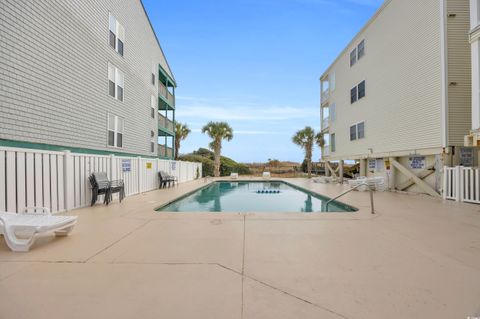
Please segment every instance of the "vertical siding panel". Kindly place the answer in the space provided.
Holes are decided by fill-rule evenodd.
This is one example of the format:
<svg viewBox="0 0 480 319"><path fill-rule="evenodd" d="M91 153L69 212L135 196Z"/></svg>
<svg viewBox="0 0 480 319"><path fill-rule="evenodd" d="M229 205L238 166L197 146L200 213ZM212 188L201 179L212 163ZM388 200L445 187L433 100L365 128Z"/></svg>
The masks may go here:
<svg viewBox="0 0 480 319"><path fill-rule="evenodd" d="M58 210L58 185L57 164L57 155L51 155L50 160L50 181L51 189L50 187L51 195L51 208L52 212L57 212Z"/></svg>
<svg viewBox="0 0 480 319"><path fill-rule="evenodd" d="M16 159L16 171L17 195L16 193L17 201L17 211L22 212L26 206L26 198L25 165L25 152L17 152Z"/></svg>
<svg viewBox="0 0 480 319"><path fill-rule="evenodd" d="M6 209L6 178L5 174L6 170L5 153L5 151L0 151L0 211L5 211Z"/></svg>
<svg viewBox="0 0 480 319"><path fill-rule="evenodd" d="M6 151L6 168L7 166L6 175L6 185L7 185L6 189L7 211L12 212L17 212L16 201L16 171L15 173L16 167L16 153L12 151Z"/></svg>
<svg viewBox="0 0 480 319"><path fill-rule="evenodd" d="M42 174L43 176L42 169L42 155L37 153L36 152L34 157L35 175L35 206L39 207L43 207L44 206L43 201L43 183Z"/></svg>
<svg viewBox="0 0 480 319"><path fill-rule="evenodd" d="M58 180L57 178L58 184L58 211L61 211L60 212L65 210L65 188L64 181L65 177L64 164L64 156L60 154L57 158L57 172Z"/></svg>
<svg viewBox="0 0 480 319"><path fill-rule="evenodd" d="M79 188L80 200L80 206L85 206L86 204L85 179L86 181L85 162L85 156L81 156L79 160L79 174L80 178L79 182L80 182Z"/></svg>
<svg viewBox="0 0 480 319"><path fill-rule="evenodd" d="M49 154L43 154L43 198L44 206L50 208L51 210L51 197L50 199L51 194L50 190L51 186L50 179L50 158Z"/></svg>
<svg viewBox="0 0 480 319"><path fill-rule="evenodd" d="M80 162L79 160L79 156L75 156L74 159L74 182L75 186L74 190L75 206L76 208L80 207L80 191L79 187L80 183L80 171L79 166Z"/></svg>
<svg viewBox="0 0 480 319"><path fill-rule="evenodd" d="M34 161L34 154L30 152L26 154L26 206L31 207L35 206L35 182Z"/></svg>

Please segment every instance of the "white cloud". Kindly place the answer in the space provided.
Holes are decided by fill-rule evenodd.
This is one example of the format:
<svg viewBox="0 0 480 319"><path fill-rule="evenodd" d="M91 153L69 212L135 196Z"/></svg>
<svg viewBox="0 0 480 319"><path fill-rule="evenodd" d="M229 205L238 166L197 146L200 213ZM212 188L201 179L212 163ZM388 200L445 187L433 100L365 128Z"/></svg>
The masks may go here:
<svg viewBox="0 0 480 319"><path fill-rule="evenodd" d="M196 100L195 103L186 103L177 109L177 117L184 119L195 119L244 121L263 121L267 120L276 121L281 121L295 119L299 119L315 117L319 117L319 111L316 107L308 108L299 108L288 106L265 106L260 104L252 103L239 104L233 103L223 103L220 107L215 100L213 103L207 103L203 100Z"/></svg>
<svg viewBox="0 0 480 319"><path fill-rule="evenodd" d="M285 134L285 132L281 133L282 132L269 131L265 131L247 130L234 130L234 135L274 135ZM195 133L201 133L201 129L192 129L192 132Z"/></svg>

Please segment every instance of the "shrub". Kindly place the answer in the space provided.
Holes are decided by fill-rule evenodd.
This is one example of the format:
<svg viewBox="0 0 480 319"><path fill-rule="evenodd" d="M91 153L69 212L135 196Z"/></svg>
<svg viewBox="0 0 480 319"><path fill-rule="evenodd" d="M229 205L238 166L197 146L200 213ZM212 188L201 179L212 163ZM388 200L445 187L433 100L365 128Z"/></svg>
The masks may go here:
<svg viewBox="0 0 480 319"><path fill-rule="evenodd" d="M214 152L204 148L200 148L191 154L180 156L179 160L202 163L203 169L203 177L208 176L213 176L214 172ZM251 173L249 167L246 165L238 163L232 159L227 157L221 156L220 165L220 176L228 176L232 173L237 173L241 175L247 175Z"/></svg>
<svg viewBox="0 0 480 319"><path fill-rule="evenodd" d="M199 155L194 154L190 154L188 155L184 155L180 157L179 156L179 160L184 161L195 162L202 163L202 177L211 176L213 176L214 168L214 162L210 159L206 157Z"/></svg>

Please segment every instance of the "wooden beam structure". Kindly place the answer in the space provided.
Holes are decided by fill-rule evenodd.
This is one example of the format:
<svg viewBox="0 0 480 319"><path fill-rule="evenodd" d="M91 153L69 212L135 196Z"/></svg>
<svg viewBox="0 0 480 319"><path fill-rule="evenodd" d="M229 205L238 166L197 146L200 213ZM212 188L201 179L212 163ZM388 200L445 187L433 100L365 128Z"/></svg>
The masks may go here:
<svg viewBox="0 0 480 319"><path fill-rule="evenodd" d="M391 163L397 170L410 179L424 191L428 194L432 196L437 198L441 198L441 195L434 189L424 181L401 164L397 161L393 159L391 159Z"/></svg>

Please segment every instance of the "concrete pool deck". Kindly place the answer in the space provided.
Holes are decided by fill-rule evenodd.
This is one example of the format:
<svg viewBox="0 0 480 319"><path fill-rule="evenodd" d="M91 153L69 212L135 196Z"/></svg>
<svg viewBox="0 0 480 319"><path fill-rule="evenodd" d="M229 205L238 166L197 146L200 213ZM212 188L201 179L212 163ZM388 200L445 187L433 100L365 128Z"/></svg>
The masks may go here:
<svg viewBox="0 0 480 319"><path fill-rule="evenodd" d="M29 253L11 253L0 237L0 318L222 318L400 318L461 318L480 316L480 206L441 201L423 196L388 193L375 193L376 215L370 215L368 193L350 193L341 201L361 209L358 213L302 214L156 213L153 209L203 185L205 181L199 180L170 189L155 191L128 198L120 204L116 201L107 207L102 205L76 210L68 214L79 215L79 223L68 238L45 237L38 240ZM334 196L342 192L345 186L316 184L302 179L288 179L292 183L329 196Z"/></svg>

